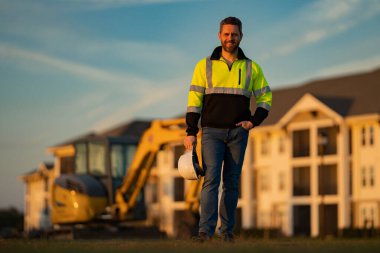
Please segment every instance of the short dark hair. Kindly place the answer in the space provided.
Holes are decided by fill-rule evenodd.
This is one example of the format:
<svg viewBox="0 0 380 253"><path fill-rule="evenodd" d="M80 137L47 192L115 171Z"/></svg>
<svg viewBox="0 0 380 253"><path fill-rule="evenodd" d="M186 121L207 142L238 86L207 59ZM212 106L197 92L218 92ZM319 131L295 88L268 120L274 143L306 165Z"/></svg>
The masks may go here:
<svg viewBox="0 0 380 253"><path fill-rule="evenodd" d="M234 25L238 26L239 30L239 31L242 35L242 23L239 18L233 17L228 17L224 19L220 22L220 33L222 30L222 26L225 25L229 24L230 25Z"/></svg>

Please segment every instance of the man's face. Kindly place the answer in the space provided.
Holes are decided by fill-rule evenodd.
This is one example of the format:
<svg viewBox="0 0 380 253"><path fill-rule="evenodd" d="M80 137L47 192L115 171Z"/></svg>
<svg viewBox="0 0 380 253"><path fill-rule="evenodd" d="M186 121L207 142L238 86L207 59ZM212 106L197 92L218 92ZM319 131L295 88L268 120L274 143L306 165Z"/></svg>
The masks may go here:
<svg viewBox="0 0 380 253"><path fill-rule="evenodd" d="M235 52L238 48L241 40L242 39L242 35L239 30L238 26L226 24L222 26L222 30L218 33L218 36L221 42L221 44L224 50L231 53Z"/></svg>

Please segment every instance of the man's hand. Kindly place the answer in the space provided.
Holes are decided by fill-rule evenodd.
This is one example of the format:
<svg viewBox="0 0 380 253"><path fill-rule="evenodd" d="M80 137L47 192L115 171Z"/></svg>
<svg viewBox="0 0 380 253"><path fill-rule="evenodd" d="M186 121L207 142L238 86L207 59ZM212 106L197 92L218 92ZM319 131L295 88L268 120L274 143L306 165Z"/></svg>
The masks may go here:
<svg viewBox="0 0 380 253"><path fill-rule="evenodd" d="M242 121L238 123L237 122L236 126L240 126L246 130L248 131L253 128L253 123L250 121Z"/></svg>
<svg viewBox="0 0 380 253"><path fill-rule="evenodd" d="M196 136L186 136L186 138L184 140L184 145L187 150L192 150L194 145L194 149L195 148L197 144L197 140Z"/></svg>

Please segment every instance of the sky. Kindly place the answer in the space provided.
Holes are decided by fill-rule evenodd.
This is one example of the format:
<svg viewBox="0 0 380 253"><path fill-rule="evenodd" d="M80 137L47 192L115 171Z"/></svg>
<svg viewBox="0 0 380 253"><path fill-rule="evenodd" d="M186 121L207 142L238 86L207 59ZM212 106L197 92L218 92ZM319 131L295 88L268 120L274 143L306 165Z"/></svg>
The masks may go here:
<svg viewBox="0 0 380 253"><path fill-rule="evenodd" d="M43 161L53 161L53 157L46 152L47 148L91 131L103 131L135 119L170 118L184 113L186 109L187 94L194 66L199 60L211 54L212 50L220 44L217 36L220 21L227 16L238 16L243 23L243 39L240 45L247 56L260 64L272 89L279 89L301 84L312 80L373 70L380 67L380 0L229 0L33 0L0 0L0 209L11 206L23 210L24 185L19 176L36 168Z"/></svg>

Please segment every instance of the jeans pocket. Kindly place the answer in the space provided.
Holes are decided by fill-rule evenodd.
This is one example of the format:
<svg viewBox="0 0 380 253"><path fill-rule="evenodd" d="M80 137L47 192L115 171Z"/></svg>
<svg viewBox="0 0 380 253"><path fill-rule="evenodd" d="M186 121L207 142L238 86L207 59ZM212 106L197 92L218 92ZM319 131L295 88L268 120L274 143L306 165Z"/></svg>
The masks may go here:
<svg viewBox="0 0 380 253"><path fill-rule="evenodd" d="M244 128L245 127L240 126L241 129L246 132L248 132L250 131Z"/></svg>

